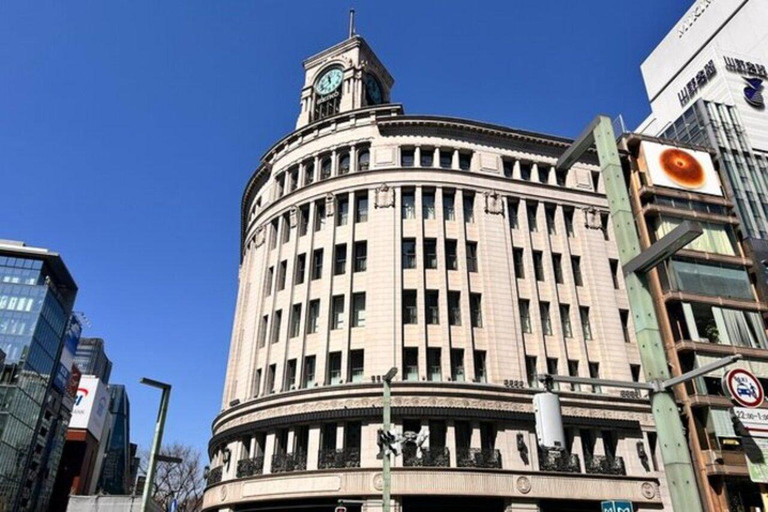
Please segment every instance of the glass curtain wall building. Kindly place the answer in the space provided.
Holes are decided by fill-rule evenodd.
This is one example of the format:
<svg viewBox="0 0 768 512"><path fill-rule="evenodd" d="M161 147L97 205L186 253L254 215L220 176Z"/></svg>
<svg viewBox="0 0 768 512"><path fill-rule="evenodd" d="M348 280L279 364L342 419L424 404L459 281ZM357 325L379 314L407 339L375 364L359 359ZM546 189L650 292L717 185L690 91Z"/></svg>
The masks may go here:
<svg viewBox="0 0 768 512"><path fill-rule="evenodd" d="M130 405L125 385L110 385L110 411L113 424L107 448L99 486L102 493L116 495L128 494L131 483L131 458L130 435Z"/></svg>
<svg viewBox="0 0 768 512"><path fill-rule="evenodd" d="M111 374L112 363L107 356L104 347L104 340L100 338L82 338L79 343L75 357L75 362L83 375L96 375L104 384L109 384L109 378Z"/></svg>
<svg viewBox="0 0 768 512"><path fill-rule="evenodd" d="M46 497L56 473L60 452L59 439L67 424L62 424L62 400L65 391L54 388L65 335L71 318L77 287L59 255L43 249L31 248L20 243L0 241L0 349L6 354L0 377L0 510L44 510Z"/></svg>

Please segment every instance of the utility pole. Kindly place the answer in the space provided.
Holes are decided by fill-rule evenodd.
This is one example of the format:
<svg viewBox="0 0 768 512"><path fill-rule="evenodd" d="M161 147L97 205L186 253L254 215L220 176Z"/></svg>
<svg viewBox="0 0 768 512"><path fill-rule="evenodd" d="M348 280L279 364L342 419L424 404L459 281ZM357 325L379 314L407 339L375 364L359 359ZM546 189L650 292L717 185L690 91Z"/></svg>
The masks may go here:
<svg viewBox="0 0 768 512"><path fill-rule="evenodd" d="M141 378L140 383L160 389L162 392L154 436L149 458L142 498L141 512L147 512L153 486L156 465L159 455L168 407L171 389L171 385L161 382L146 378Z"/></svg>
<svg viewBox="0 0 768 512"><path fill-rule="evenodd" d="M596 146L601 173L603 177L621 262L625 272L625 281L646 382L670 381L669 368L656 314L645 271L672 255L680 247L675 247L674 240L668 240L667 248L657 250L656 261L649 263L649 253L653 247L643 254L633 214L611 119L602 115L596 117L573 144L562 154L556 165L556 170L568 170L592 145ZM704 512L684 429L672 388L659 386L649 395L673 508L679 512ZM640 266L636 258L641 255L646 260Z"/></svg>
<svg viewBox="0 0 768 512"><path fill-rule="evenodd" d="M382 428L384 432L388 432L391 426L391 382L398 370L396 367L392 367L383 378L383 423ZM382 477L383 481L382 490L382 512L390 512L391 486L391 462L389 452L385 450L382 457Z"/></svg>

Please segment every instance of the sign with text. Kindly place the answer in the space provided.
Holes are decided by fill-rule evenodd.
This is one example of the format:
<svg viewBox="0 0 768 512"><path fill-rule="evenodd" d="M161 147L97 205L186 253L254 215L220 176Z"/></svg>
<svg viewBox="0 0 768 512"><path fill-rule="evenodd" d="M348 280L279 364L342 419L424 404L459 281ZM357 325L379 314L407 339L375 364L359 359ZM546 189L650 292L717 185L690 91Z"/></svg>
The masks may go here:
<svg viewBox="0 0 768 512"><path fill-rule="evenodd" d="M109 401L109 393L106 385L99 380L96 376L85 375L81 377L69 426L70 429L79 429L88 430L97 440L101 439L108 411Z"/></svg>
<svg viewBox="0 0 768 512"><path fill-rule="evenodd" d="M735 404L748 408L755 408L761 406L764 400L764 391L760 382L750 371L743 368L736 368L727 372L722 380L723 391L728 395Z"/></svg>
<svg viewBox="0 0 768 512"><path fill-rule="evenodd" d="M633 505L631 501L617 500L613 500L609 501L603 501L601 504L601 512L634 512Z"/></svg>
<svg viewBox="0 0 768 512"><path fill-rule="evenodd" d="M739 407L733 407L733 416L740 425L747 435L754 437L768 438L768 410Z"/></svg>

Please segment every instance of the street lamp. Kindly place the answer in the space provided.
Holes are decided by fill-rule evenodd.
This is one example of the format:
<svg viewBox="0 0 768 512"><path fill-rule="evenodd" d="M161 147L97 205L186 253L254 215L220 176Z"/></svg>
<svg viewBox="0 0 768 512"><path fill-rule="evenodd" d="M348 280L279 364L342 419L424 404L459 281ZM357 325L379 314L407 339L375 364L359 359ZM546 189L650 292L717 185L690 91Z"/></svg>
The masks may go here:
<svg viewBox="0 0 768 512"><path fill-rule="evenodd" d="M382 429L385 433L389 431L391 422L391 382L399 370L393 366L383 377L383 422ZM391 462L388 452L385 451L382 458L382 477L383 481L382 490L382 512L390 512L391 476Z"/></svg>
<svg viewBox="0 0 768 512"><path fill-rule="evenodd" d="M159 455L159 451L161 444L170 395L171 385L158 381L146 378L142 378L139 383L160 389L162 391L161 398L153 441L150 453L142 499L141 512L147 512L156 466Z"/></svg>

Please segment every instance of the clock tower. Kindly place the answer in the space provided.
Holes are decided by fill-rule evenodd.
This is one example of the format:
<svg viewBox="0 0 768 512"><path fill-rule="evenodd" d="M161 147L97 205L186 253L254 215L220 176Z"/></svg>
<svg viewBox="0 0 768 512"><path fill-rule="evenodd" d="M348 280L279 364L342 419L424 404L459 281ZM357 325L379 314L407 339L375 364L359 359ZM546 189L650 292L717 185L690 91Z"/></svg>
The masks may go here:
<svg viewBox="0 0 768 512"><path fill-rule="evenodd" d="M304 61L305 81L301 94L301 109L297 123L297 129L313 122L344 112L390 102L390 92L394 80L370 47L362 37L352 33L348 39L311 57Z"/></svg>

